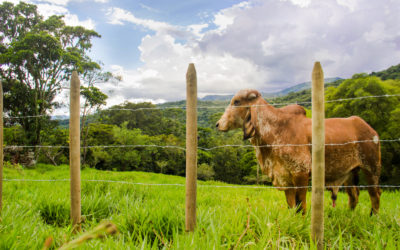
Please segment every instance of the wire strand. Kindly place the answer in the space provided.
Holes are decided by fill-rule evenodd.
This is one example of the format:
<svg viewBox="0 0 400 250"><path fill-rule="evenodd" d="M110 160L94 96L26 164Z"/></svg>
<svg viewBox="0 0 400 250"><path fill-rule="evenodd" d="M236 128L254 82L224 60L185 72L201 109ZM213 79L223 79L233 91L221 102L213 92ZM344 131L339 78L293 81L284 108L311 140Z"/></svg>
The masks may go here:
<svg viewBox="0 0 400 250"><path fill-rule="evenodd" d="M241 188L262 189L308 189L313 187L311 185L303 186L270 186L236 185L198 185L198 187L205 188L203 187L222 188ZM82 179L81 182L95 182L112 183L127 184L131 185L154 186L180 186L184 188L185 184L177 183L143 183L124 181L112 180L90 179ZM324 187L327 189L332 188L369 188L373 187L386 188L400 188L400 185L341 185L343 186L337 185L329 185ZM3 179L4 181L11 182L69 182L70 179L14 179Z"/></svg>
<svg viewBox="0 0 400 250"><path fill-rule="evenodd" d="M221 145L208 148L204 147L198 147L198 149L205 151L209 151L217 149L225 148L230 147L253 148L258 148L281 147L293 147L312 146L312 143L306 144L276 144L260 145L256 146L252 145ZM186 150L186 148L181 146L171 145L92 145L90 146L82 146L81 149L88 148L142 148L146 147L163 148L169 148L182 150ZM342 143L328 143L324 146L340 146L359 143L366 143L371 142L375 143L382 142L400 142L400 138L396 139L371 140L365 140L353 141ZM69 148L69 146L34 145L30 146L24 145L11 145L3 147L6 149L27 148Z"/></svg>

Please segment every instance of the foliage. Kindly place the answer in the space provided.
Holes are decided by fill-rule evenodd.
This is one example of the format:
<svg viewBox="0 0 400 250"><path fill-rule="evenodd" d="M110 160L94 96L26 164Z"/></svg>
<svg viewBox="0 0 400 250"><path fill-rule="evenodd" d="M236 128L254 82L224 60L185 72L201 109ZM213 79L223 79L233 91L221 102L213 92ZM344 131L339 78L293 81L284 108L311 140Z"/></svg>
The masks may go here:
<svg viewBox="0 0 400 250"><path fill-rule="evenodd" d="M100 106L106 105L106 99L109 97L98 88L93 85L101 82L116 81L121 79L108 72L103 72L100 68L95 65L91 67L91 65L96 63L90 63L83 75L84 81L80 88L80 94L84 99L82 119L81 120L81 137L83 148L82 164L86 164L87 149L88 131L87 121L87 117L91 112L100 110Z"/></svg>
<svg viewBox="0 0 400 250"><path fill-rule="evenodd" d="M106 145L112 147L98 148L100 147L89 148L87 162L89 165L98 169L127 171L130 170L138 170L150 172L160 172L178 175L184 174L185 165L183 151L175 149L167 149L151 147L143 147L143 145L174 145L179 146L180 142L175 136L171 135L150 136L143 134L140 129L127 129L127 121L120 127L114 125L98 124L90 124L89 127L88 139L89 145ZM127 146L122 148L117 146ZM114 149L112 146L116 146Z"/></svg>
<svg viewBox="0 0 400 250"><path fill-rule="evenodd" d="M42 145L47 146L57 146L55 147L41 148L39 156L39 162L44 163L49 163L54 165L65 164L69 163L69 130L61 128L56 128L45 133L42 130L42 137L43 141Z"/></svg>
<svg viewBox="0 0 400 250"><path fill-rule="evenodd" d="M382 80L395 79L400 79L400 64L397 65L393 66L392 66L385 70L378 72L373 72L369 75L374 76L380 77Z"/></svg>
<svg viewBox="0 0 400 250"><path fill-rule="evenodd" d="M174 134L174 135L182 138L184 135L184 128L178 121L170 118L184 114L184 111L175 110L174 112L170 111L167 113L171 116L164 116L161 110L157 109L155 105L150 103L139 103L137 104L126 102L123 104L114 106L107 110L100 111L100 116L101 122L108 124L113 124L119 126L126 122L126 127L129 129L138 128L146 134L149 135Z"/></svg>
<svg viewBox="0 0 400 250"><path fill-rule="evenodd" d="M54 100L61 89L63 82L69 79L72 69L81 72L99 67L86 55L92 44L90 39L101 36L94 31L86 29L80 26L73 27L65 25L62 16L51 16L45 19L37 13L37 6L21 2L15 6L11 3L5 1L0 7L0 45L1 49L0 60L0 76L10 86L5 89L5 103L9 103L9 106L5 106L5 113L14 116L36 116L18 121L28 133L28 139L32 145L39 145L41 141L41 130L46 129L49 119L45 117L47 113L59 105Z"/></svg>
<svg viewBox="0 0 400 250"><path fill-rule="evenodd" d="M215 172L211 166L205 163L203 163L198 165L197 174L199 180L213 180L214 176L215 176Z"/></svg>
<svg viewBox="0 0 400 250"><path fill-rule="evenodd" d="M27 143L25 130L19 125L15 125L17 126L8 127L4 127L3 134L4 132L4 138L3 136L4 144L7 145L24 145Z"/></svg>

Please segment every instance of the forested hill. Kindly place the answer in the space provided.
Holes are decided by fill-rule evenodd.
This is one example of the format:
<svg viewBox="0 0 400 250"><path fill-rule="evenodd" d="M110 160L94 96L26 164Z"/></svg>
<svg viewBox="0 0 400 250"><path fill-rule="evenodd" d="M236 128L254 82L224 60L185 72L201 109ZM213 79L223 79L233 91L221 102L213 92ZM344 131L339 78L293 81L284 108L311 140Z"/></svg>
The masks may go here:
<svg viewBox="0 0 400 250"><path fill-rule="evenodd" d="M184 100L156 105L149 103L125 103L102 110L86 118L82 130L82 166L105 170L126 171L136 170L184 176L185 172L185 153L181 148L185 147L185 134L186 104ZM201 180L218 180L231 183L255 183L257 179L257 162L252 148L234 147L226 147L208 151L199 149L198 157L198 175ZM379 134L381 139L400 138L400 97L388 97L386 98L374 98L358 99L342 102L331 102L326 104L326 117L346 117L354 115L358 115L368 122ZM388 72L378 72L388 75L389 79L383 80L372 74L356 74L350 79L342 79L326 84L326 100L392 94L400 94L400 79ZM204 101L198 100L198 146L202 148L211 148L222 145L248 145L249 141L243 141L243 135L240 129L224 133L218 132L215 128L215 124L230 101ZM68 144L68 128L64 126L52 126L57 121L52 121L42 134L42 145L65 146L58 148L43 148L39 151L38 162L57 164L68 163L69 152L65 148ZM381 181L388 184L400 183L400 142L395 142L381 144L382 150L382 163L383 167ZM18 123L5 123L4 138L6 145L28 145L26 139L26 133ZM311 89L307 89L276 98L265 98L270 103L299 103L311 101ZM132 147L128 145L144 145L173 146L179 148L142 147ZM5 161L13 162L13 155L5 154ZM111 147L87 147L86 146L106 145ZM301 104L306 108L310 108L310 104ZM268 181L260 178L259 181Z"/></svg>
<svg viewBox="0 0 400 250"><path fill-rule="evenodd" d="M377 76L381 78L382 80L393 79L400 79L400 64L393 66L385 70L377 72L373 72L369 75L373 76Z"/></svg>

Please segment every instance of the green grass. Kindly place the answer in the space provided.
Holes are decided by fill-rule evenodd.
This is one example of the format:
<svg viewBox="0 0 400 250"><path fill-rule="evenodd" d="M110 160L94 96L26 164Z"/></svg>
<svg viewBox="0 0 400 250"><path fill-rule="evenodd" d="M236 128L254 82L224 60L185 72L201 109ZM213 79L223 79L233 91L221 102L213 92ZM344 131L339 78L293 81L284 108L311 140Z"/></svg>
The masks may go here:
<svg viewBox="0 0 400 250"><path fill-rule="evenodd" d="M239 249L312 249L310 242L310 212L303 216L287 208L283 192L270 189L232 188L226 187L209 187L205 185L226 185L218 182L199 182L197 202L197 227L195 232L189 234L184 231L185 197L184 186L152 186L82 181L82 214L85 219L82 225L84 231L92 229L103 220L109 220L116 224L120 234L86 242L81 249L134 249L166 248L168 244L174 249L231 249L237 244ZM56 248L80 235L72 235L69 217L69 181L53 182L6 181L4 185L4 206L0 224L0 249L41 249L46 238L52 236ZM339 193L336 209L330 206L329 192L325 193L325 239L327 249L400 249L400 192L384 190L381 200L381 210L378 216L369 216L370 204L368 193L361 190L360 202L354 212L347 208L347 194ZM82 173L82 180L97 179L124 181L140 183L185 183L184 178L151 173L133 172L113 172L84 169ZM5 169L5 179L69 179L68 166L55 167L46 165L38 165L36 169L26 170ZM250 216L250 229L238 243L239 239L246 228L248 212ZM310 207L310 194L308 194L308 210Z"/></svg>

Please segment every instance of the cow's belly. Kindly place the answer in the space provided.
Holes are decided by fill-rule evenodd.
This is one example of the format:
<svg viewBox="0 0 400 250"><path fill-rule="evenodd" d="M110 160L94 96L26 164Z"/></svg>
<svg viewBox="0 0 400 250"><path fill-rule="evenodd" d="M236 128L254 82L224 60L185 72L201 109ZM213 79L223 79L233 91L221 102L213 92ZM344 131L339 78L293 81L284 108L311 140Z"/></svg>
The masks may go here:
<svg viewBox="0 0 400 250"><path fill-rule="evenodd" d="M346 145L345 147L341 146L327 146L325 150L326 150L325 159L325 177L327 183L332 183L338 180L345 178L350 172L352 170L362 164L360 154L358 149L358 145Z"/></svg>

